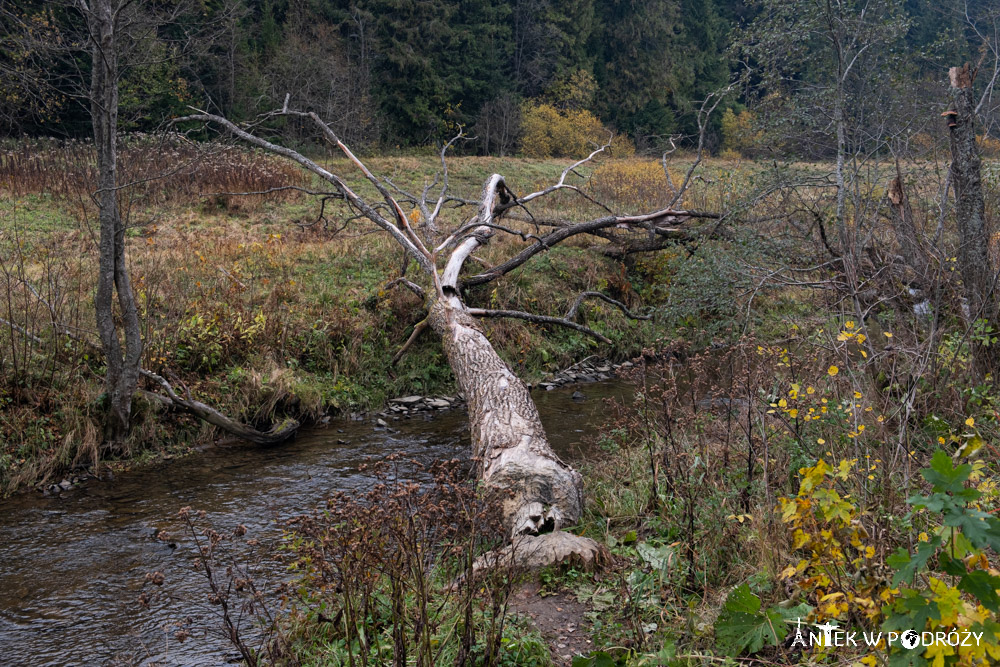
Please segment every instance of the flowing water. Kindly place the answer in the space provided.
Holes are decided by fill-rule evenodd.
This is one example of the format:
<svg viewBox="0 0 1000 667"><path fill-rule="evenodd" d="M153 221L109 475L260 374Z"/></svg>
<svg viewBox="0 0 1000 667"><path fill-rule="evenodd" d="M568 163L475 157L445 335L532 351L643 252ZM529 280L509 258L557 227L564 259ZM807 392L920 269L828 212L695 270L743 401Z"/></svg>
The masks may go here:
<svg viewBox="0 0 1000 667"><path fill-rule="evenodd" d="M146 612L136 602L147 572L163 571L169 591L187 600L205 600L207 584L192 571L193 543L179 538L184 534L175 515L184 506L206 511L209 522L221 530L241 523L262 540L276 540L275 520L309 512L330 491L363 488L372 480L360 467L366 462L398 452L424 462L468 457L468 432L465 411L436 412L432 420L418 414L380 429L371 422L338 422L300 434L293 442L272 448L240 444L214 447L189 457L123 475L112 481L94 481L51 498L31 493L0 502L0 666L146 664L169 665L220 665L233 660L233 649L215 633L198 632L182 644L173 639L173 622L189 616L204 627L211 615L203 606L178 604ZM554 449L567 460L579 459L593 444L596 430L611 412L604 398L622 398L631 393L626 384L612 381L533 392ZM175 547L154 538L164 528L177 538ZM573 391L581 391L588 397L582 403L572 400Z"/></svg>

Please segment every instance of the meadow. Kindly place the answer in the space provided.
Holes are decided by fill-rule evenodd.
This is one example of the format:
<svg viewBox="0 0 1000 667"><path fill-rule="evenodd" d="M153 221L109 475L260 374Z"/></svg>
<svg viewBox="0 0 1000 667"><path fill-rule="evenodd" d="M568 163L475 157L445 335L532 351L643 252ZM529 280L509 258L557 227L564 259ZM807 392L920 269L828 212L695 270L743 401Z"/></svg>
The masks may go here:
<svg viewBox="0 0 1000 667"><path fill-rule="evenodd" d="M390 240L349 217L331 201L323 204L289 187L319 188L296 170L274 158L224 145L199 145L176 138L132 136L123 151L123 204L128 226L129 257L144 325L144 368L178 379L197 397L242 420L263 427L290 416L305 420L377 408L394 395L448 393L452 380L437 343L424 339L395 366L389 362L422 316L417 298L405 290L385 288L400 273L400 256ZM118 466L175 452L212 437L211 430L182 416L158 414L159 406L144 403L125 452L100 452L101 363L85 341L96 341L93 308L96 207L90 197L96 176L88 143L24 142L7 146L0 157L0 188L3 192L0 266L4 286L2 336L3 409L0 413L0 487L7 492L48 482L70 467ZM586 249L592 240L559 247L500 285L469 294L473 303L562 315L579 291L609 290L629 303L642 303L629 273L613 261L593 262ZM548 331L516 322L496 322L491 329L494 341L517 370L532 380L594 353L620 359L637 353L656 336L647 324L625 321L613 307L588 302L584 307L586 322L616 342L606 351L578 332ZM526 192L555 181L566 164L562 161L462 157L450 162L451 189L459 196L474 197L490 173L499 170ZM640 210L662 169L651 163L631 167L627 175L598 166L597 193L627 210ZM402 187L420 189L441 167L429 157L373 158L369 166ZM604 211L577 197L558 195L538 216L599 217ZM478 259L489 264L509 255L521 241L501 238ZM328 160L329 168L351 175L345 160ZM369 185L355 175L352 184L364 193ZM457 224L468 211L456 210L448 220Z"/></svg>

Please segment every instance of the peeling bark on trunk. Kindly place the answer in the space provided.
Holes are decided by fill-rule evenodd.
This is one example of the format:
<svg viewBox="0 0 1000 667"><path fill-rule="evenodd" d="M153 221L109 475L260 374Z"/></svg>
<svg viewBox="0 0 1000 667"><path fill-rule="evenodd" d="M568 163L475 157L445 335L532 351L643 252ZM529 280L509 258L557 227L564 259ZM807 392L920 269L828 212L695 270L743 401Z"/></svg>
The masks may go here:
<svg viewBox="0 0 1000 667"><path fill-rule="evenodd" d="M442 340L444 349L460 389L465 394L468 406L474 458L478 459L479 475L488 488L507 495L502 500L505 523L513 536L554 532L579 520L583 509L582 476L558 458L549 445L541 420L528 388L497 354L481 326L468 312L459 295L459 274L466 259L493 236L494 210L509 200L503 177L494 174L487 182L483 192L477 222L482 224L452 252L440 279L439 295L429 309L428 322Z"/></svg>
<svg viewBox="0 0 1000 667"><path fill-rule="evenodd" d="M479 476L488 487L510 495L503 499L504 517L513 535L552 532L579 520L583 508L582 477L558 458L550 447L536 407L525 384L514 374L493 348L479 323L462 309L439 299L431 308L429 318L431 326L441 337L448 360L468 404L473 453L478 462Z"/></svg>

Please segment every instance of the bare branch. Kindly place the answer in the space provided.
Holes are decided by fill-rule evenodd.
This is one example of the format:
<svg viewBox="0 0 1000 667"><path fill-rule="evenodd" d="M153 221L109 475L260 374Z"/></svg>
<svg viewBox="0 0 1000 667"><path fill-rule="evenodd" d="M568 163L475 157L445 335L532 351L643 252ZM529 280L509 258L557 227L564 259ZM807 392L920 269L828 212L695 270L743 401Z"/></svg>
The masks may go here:
<svg viewBox="0 0 1000 667"><path fill-rule="evenodd" d="M675 137L672 136L668 138L671 146L670 150L664 152L661 159L661 163L668 186L675 195L678 191L678 189L674 183L668 168L668 156L672 155L677 150L677 146L675 142Z"/></svg>
<svg viewBox="0 0 1000 667"><path fill-rule="evenodd" d="M464 239L462 235L481 226L501 231L508 234L519 237L524 241L531 239L535 239L540 242L544 243L543 239L535 234L524 232L501 225L495 224L484 224L474 219L473 222L464 225L454 232L439 246L435 249L435 253L438 253L452 244Z"/></svg>
<svg viewBox="0 0 1000 667"><path fill-rule="evenodd" d="M318 196L342 198L341 192L319 191L299 186L289 185L269 188L264 190L240 192L219 192L201 193L201 196L207 197L216 196L254 196L271 194L286 191L298 191L313 196Z"/></svg>
<svg viewBox="0 0 1000 667"><path fill-rule="evenodd" d="M578 187L565 183L567 176L571 173L576 173L576 169L585 164L591 161L598 155L608 149L611 146L610 141L594 151L587 157L576 162L564 169L557 183L540 190L519 198L515 198L513 203L509 204L508 207L516 205L523 205L533 200L559 190L564 189L574 191L592 203L612 213L614 212L602 203L594 199Z"/></svg>
<svg viewBox="0 0 1000 667"><path fill-rule="evenodd" d="M300 426L299 422L295 420L288 420L267 432L261 432L246 425L233 420L213 408L190 397L183 398L177 394L171 384L162 376L144 369L138 370L142 376L154 381L164 390L172 403L203 420L243 439L259 444L277 444L285 441L292 437Z"/></svg>
<svg viewBox="0 0 1000 667"><path fill-rule="evenodd" d="M430 255L420 238L413 230L405 213L392 195L379 180L367 167L339 138L328 125L314 112L285 111L279 114L310 119L318 126L328 140L335 145L360 169L363 174L382 196L393 211L396 218L398 227L406 232L409 237L416 246L426 257Z"/></svg>
<svg viewBox="0 0 1000 667"><path fill-rule="evenodd" d="M487 182L482 194L480 208L476 219L482 224L476 227L472 234L468 237L454 250L445 267L440 280L442 293L447 292L451 298L458 299L458 277L464 263L475 250L489 241L493 234L491 226L498 207L509 202L508 190L502 176L494 173Z"/></svg>
<svg viewBox="0 0 1000 667"><path fill-rule="evenodd" d="M31 333L25 328L15 323L0 317L0 324L4 325L19 333L32 342L38 345L42 345L45 342L41 338Z"/></svg>
<svg viewBox="0 0 1000 667"><path fill-rule="evenodd" d="M473 286L490 282L523 264L537 254L575 235L595 232L620 225L626 228L633 224L645 227L652 225L666 234L668 230L677 231L674 227L662 229L661 224L671 222L680 224L689 219L697 217L705 217L720 218L719 214L680 210L664 209L648 214L629 216L611 216L558 228L540 238L538 242L527 248L489 272L468 277L462 282L466 286Z"/></svg>
<svg viewBox="0 0 1000 667"><path fill-rule="evenodd" d="M585 291L578 296L565 316L565 320L573 320L575 317L582 302L587 298L597 298L617 307L618 307L627 318L639 320L651 320L653 315L637 315L631 312L626 305L602 293L593 291Z"/></svg>
<svg viewBox="0 0 1000 667"><path fill-rule="evenodd" d="M736 84L732 83L724 89L709 94L702 103L696 117L698 128L698 144L695 160L688 170L679 189L675 189L675 195L669 203L668 208L677 205L689 187L695 172L703 159L705 138L708 126L708 120L719 104ZM667 175L668 183L670 183L670 177L667 165L666 156L673 151L664 154L663 163L664 170Z"/></svg>
<svg viewBox="0 0 1000 667"><path fill-rule="evenodd" d="M343 179L327 170L312 160L291 149L274 144L250 133L221 116L202 112L177 119L173 123L195 121L215 123L223 127L230 133L248 143L282 156L293 161L332 184L343 196L347 202L363 213L365 217L390 234L421 266L429 274L435 274L434 266L425 250L421 250L411 239L412 230L407 233L379 214L375 208L352 190ZM354 157L355 161L370 180L374 179L369 170ZM377 187L384 191L384 187L379 183ZM404 221L407 216L401 215ZM341 149L346 150L346 145Z"/></svg>
<svg viewBox="0 0 1000 667"><path fill-rule="evenodd" d="M216 266L218 271L228 278L242 289L246 289L246 285L238 279L230 272L220 265Z"/></svg>
<svg viewBox="0 0 1000 667"><path fill-rule="evenodd" d="M384 289L387 291L401 284L412 292L422 300L426 300L426 294L422 287L411 281L401 276L389 282Z"/></svg>
<svg viewBox="0 0 1000 667"><path fill-rule="evenodd" d="M426 318L422 320L415 326L413 331L399 351L396 353L391 361L391 365L395 366L408 350L429 326L428 320Z"/></svg>
<svg viewBox="0 0 1000 667"><path fill-rule="evenodd" d="M449 148L459 140L464 138L463 130L460 127L458 134L445 144L440 151L440 159L442 167L441 177L442 181L442 186L435 207L430 213L427 221L429 229L433 232L436 232L436 220L442 207L446 200L446 195L449 187L447 162L445 156ZM426 194L429 188L425 188L423 200L426 205Z"/></svg>
<svg viewBox="0 0 1000 667"><path fill-rule="evenodd" d="M564 318L545 316L522 311L469 308L467 311L471 316L487 318L510 318L519 319L539 324L553 324L567 327L584 333L606 344L610 344L611 340L589 328Z"/></svg>

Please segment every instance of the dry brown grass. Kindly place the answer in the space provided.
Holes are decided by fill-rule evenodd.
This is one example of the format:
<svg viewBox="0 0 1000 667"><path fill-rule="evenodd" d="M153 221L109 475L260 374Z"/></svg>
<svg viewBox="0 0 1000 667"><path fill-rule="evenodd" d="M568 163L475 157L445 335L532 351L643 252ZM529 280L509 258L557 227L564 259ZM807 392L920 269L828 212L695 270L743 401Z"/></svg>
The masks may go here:
<svg viewBox="0 0 1000 667"><path fill-rule="evenodd" d="M192 142L179 135L129 135L122 138L119 155L120 182L126 185L122 194L131 201L140 201L147 205L166 205L187 204L207 196L217 205L227 205L237 199L226 193L263 192L290 185L301 185L305 180L300 172L288 163L262 153L224 144L208 144ZM33 194L43 194L84 205L97 187L96 154L93 143L74 140L59 142L39 139L31 141L24 140L0 150L0 190L17 197ZM270 200L286 200L293 191L281 190L267 195ZM240 199L242 203L262 201L262 197Z"/></svg>

